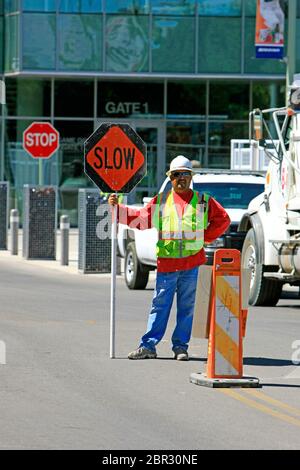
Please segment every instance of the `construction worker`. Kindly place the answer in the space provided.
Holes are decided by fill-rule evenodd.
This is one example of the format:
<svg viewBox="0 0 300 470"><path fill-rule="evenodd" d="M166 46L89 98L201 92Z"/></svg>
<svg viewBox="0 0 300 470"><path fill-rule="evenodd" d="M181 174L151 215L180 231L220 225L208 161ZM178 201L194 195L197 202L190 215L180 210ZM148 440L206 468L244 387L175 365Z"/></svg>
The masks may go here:
<svg viewBox="0 0 300 470"><path fill-rule="evenodd" d="M219 203L209 196L190 189L193 174L191 161L184 156L180 155L171 161L170 168L167 173L172 185L172 189L154 197L147 206L139 210L122 205L118 205L118 216L119 222L129 225L134 222L134 227L140 229L156 227L158 231L157 254L157 269L156 286L148 321L147 330L141 339L139 347L128 355L129 359L153 359L157 357L156 346L162 338L166 330L175 292L177 296L177 323L171 339L174 358L178 360L188 360L188 346L191 334L198 272L199 265L204 264L206 260L203 244L213 241L226 231L230 223L229 216ZM108 200L109 204L113 206L118 204L118 198L113 193Z"/></svg>

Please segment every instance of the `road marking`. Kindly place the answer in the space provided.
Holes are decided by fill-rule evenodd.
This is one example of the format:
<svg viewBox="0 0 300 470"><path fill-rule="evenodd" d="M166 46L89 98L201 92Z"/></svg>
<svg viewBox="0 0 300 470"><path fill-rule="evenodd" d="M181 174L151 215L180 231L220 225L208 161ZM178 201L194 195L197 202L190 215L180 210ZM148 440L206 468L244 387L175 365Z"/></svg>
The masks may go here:
<svg viewBox="0 0 300 470"><path fill-rule="evenodd" d="M271 397L267 395L260 391L247 389L244 389L243 392L245 392L256 397L261 400L269 403L280 408L284 409L292 414L297 415L295 416L300 416L300 409L295 408L285 403Z"/></svg>
<svg viewBox="0 0 300 470"><path fill-rule="evenodd" d="M219 391L253 408L280 420L300 427L300 420L275 410L259 403L251 399L247 398L235 391L228 389L219 389Z"/></svg>

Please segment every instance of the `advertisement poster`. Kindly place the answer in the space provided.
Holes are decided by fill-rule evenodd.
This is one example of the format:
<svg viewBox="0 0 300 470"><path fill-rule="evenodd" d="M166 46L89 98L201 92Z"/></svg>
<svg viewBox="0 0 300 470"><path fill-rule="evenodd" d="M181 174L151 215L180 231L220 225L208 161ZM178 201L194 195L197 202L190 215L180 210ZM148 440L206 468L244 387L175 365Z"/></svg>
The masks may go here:
<svg viewBox="0 0 300 470"><path fill-rule="evenodd" d="M284 15L279 0L257 0L256 21L256 33L255 38L256 58L268 58L279 59L283 58L284 40Z"/></svg>

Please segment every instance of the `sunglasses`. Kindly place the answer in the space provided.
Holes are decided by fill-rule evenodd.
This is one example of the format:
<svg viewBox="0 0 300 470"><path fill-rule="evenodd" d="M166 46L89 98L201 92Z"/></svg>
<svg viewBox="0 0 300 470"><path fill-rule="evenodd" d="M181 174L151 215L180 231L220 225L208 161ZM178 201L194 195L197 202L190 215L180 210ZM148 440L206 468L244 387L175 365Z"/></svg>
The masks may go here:
<svg viewBox="0 0 300 470"><path fill-rule="evenodd" d="M188 177L192 176L190 171L184 171L182 172L175 172L171 173L171 178Z"/></svg>

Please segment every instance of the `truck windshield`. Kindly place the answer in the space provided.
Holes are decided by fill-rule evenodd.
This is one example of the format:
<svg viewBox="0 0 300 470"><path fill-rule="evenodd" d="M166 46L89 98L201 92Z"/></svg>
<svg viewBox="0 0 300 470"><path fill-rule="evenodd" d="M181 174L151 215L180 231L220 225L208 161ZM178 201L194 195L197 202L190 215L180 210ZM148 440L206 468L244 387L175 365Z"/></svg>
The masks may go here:
<svg viewBox="0 0 300 470"><path fill-rule="evenodd" d="M225 208L247 209L249 202L255 197L260 194L264 191L264 184L253 184L231 183L222 182L218 183L204 183L194 183L194 189L201 193L205 192L212 196L215 199Z"/></svg>

